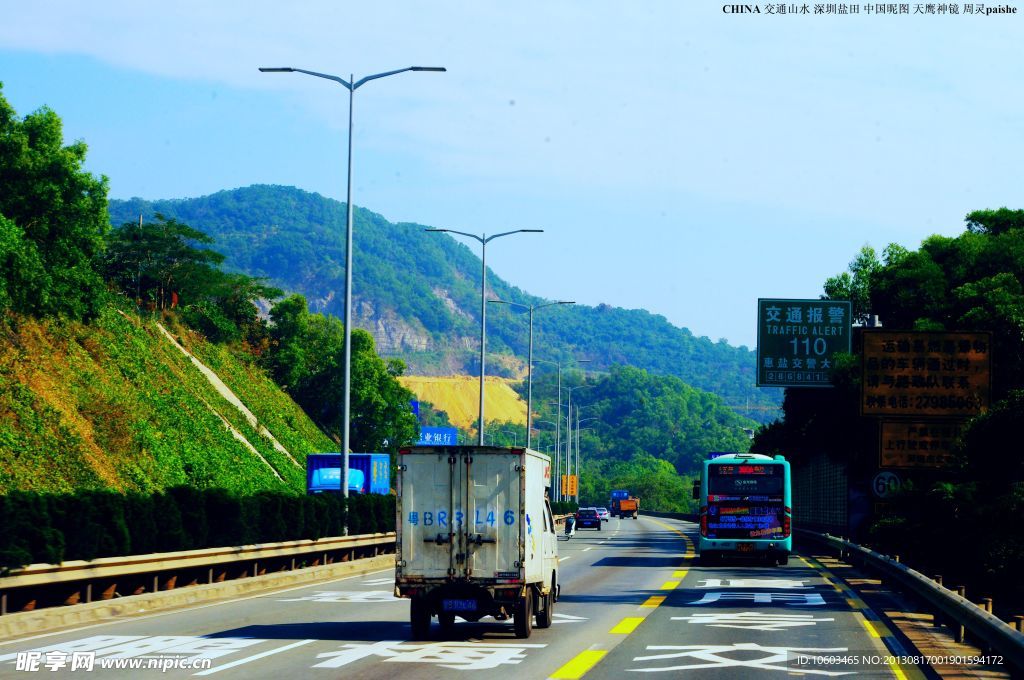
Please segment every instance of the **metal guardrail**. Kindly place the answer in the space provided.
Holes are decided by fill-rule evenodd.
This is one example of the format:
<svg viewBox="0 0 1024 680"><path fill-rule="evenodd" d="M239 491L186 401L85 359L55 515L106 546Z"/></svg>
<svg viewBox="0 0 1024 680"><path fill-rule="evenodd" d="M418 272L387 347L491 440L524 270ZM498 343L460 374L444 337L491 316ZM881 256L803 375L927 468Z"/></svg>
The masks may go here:
<svg viewBox="0 0 1024 680"><path fill-rule="evenodd" d="M187 585L221 582L226 580L368 557L395 551L396 533L385 533L193 550L165 553L69 561L57 565L35 564L13 570L0 580L0 616L15 611L30 611L44 606L67 605L171 589Z"/></svg>
<svg viewBox="0 0 1024 680"><path fill-rule="evenodd" d="M1002 655L1015 667L1024 671L1024 632L1018 631L982 607L937 583L924 575L891 558L841 538L797 528L796 534L825 544L837 551L842 556L849 556L894 582L907 591L921 599L942 616L964 627L975 638L995 652Z"/></svg>

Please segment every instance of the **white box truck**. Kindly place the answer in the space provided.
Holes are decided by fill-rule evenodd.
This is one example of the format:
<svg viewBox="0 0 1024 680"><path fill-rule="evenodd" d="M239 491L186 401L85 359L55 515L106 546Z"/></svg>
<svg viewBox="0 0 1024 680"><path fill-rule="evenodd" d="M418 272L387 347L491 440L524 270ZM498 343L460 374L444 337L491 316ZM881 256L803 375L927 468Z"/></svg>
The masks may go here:
<svg viewBox="0 0 1024 680"><path fill-rule="evenodd" d="M499 621L513 618L516 637L529 638L535 620L538 628L550 627L558 588L557 535L547 495L551 470L550 457L530 449L468 446L443 447L419 446L399 450L397 482L397 540L395 596L409 598L413 639L427 639L433 615L444 630L453 626L456 615L473 622L489 614Z"/></svg>

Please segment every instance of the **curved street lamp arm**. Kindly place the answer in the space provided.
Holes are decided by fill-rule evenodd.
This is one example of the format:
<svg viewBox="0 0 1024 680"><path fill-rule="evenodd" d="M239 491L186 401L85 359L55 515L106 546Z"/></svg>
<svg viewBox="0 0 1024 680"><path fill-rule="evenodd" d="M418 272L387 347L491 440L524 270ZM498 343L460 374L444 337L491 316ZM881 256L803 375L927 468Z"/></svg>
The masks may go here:
<svg viewBox="0 0 1024 680"><path fill-rule="evenodd" d="M485 244L490 241L497 238L517 233L541 233L545 230L539 229L520 229L501 233L481 239L477 237L481 242ZM453 232L457 234L462 232Z"/></svg>
<svg viewBox="0 0 1024 680"><path fill-rule="evenodd" d="M351 88L353 90L357 89L364 84L369 81L397 74L409 71L420 71L445 72L447 68L441 67L430 67L413 66L405 68L371 75L365 77L354 83Z"/></svg>
<svg viewBox="0 0 1024 680"><path fill-rule="evenodd" d="M334 81L339 83L351 91L355 89L349 82L339 77L327 74L291 67L260 67L258 71L265 72L298 72Z"/></svg>
<svg viewBox="0 0 1024 680"><path fill-rule="evenodd" d="M487 243L481 236L474 234L449 229L429 228L429 229L424 230L428 232L451 233L457 234L475 239L483 244Z"/></svg>

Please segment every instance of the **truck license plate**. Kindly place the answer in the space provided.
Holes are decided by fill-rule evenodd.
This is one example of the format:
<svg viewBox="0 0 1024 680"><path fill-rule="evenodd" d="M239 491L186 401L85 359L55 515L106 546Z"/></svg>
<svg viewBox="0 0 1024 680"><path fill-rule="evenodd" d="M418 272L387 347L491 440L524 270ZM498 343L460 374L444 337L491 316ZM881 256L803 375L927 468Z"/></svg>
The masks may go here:
<svg viewBox="0 0 1024 680"><path fill-rule="evenodd" d="M442 599L442 610L450 612L471 612L476 610L476 599Z"/></svg>
<svg viewBox="0 0 1024 680"><path fill-rule="evenodd" d="M736 549L740 552L754 552L754 543L739 543Z"/></svg>

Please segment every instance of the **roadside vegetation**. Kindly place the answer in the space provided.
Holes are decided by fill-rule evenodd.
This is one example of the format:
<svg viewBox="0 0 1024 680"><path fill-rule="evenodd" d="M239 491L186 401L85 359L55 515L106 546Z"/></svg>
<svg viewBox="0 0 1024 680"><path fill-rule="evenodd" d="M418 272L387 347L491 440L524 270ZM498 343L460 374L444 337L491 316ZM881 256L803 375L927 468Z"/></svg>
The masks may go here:
<svg viewBox="0 0 1024 680"><path fill-rule="evenodd" d="M886 553L900 555L903 561L929 575L942 573L946 584L967 584L970 597L993 595L997 604L1024 604L1024 586L1017 576L1024 568L1024 537L1019 526L1024 515L1024 463L1019 442L1024 420L1024 210L999 209L974 211L966 216L966 231L955 237L931 236L915 251L891 244L879 256L870 246L862 249L846 272L828 280L824 287L827 299L851 299L855 318L878 314L886 329L930 331L983 331L991 333L992 391L990 408L980 416L964 420L954 463L950 468L905 470L903 491L883 507L859 538ZM866 480L878 467L878 423L873 419L859 417L861 362L858 350L844 362L832 390L786 389L783 419L759 431L753 451L785 454L795 466L815 455L827 455L847 465L851 479Z"/></svg>

